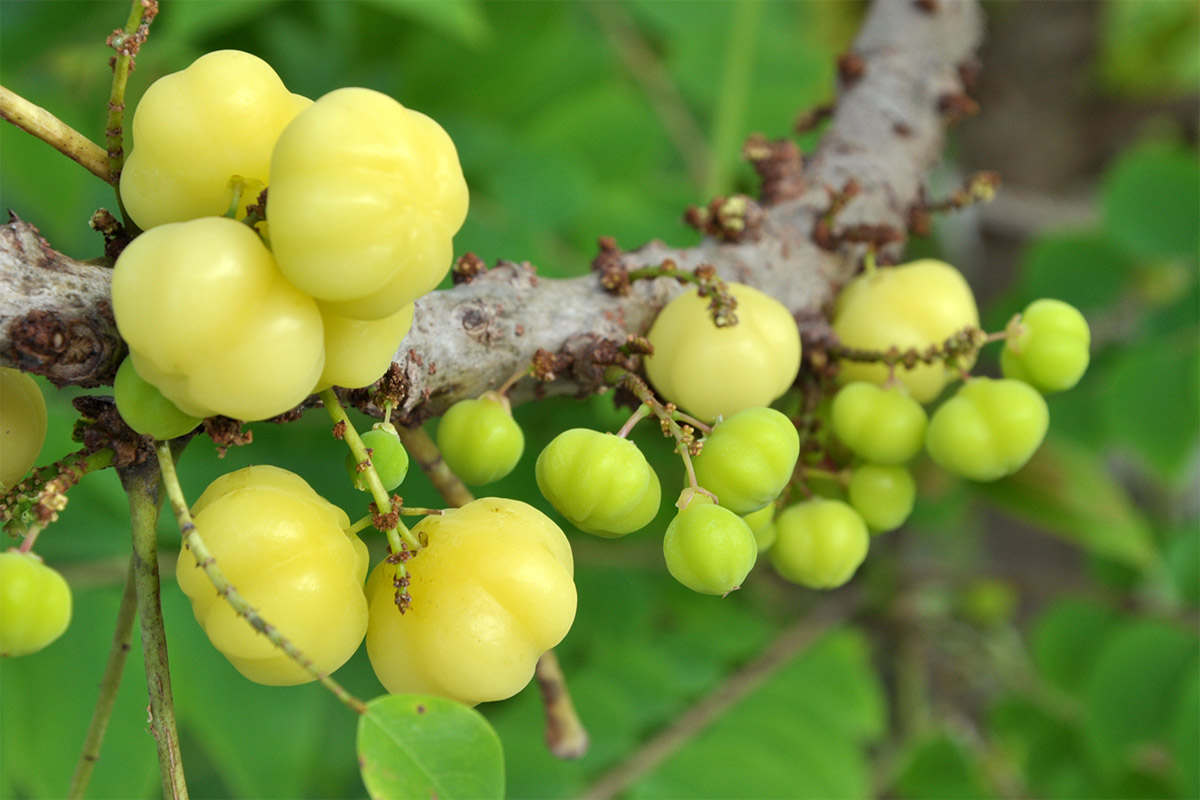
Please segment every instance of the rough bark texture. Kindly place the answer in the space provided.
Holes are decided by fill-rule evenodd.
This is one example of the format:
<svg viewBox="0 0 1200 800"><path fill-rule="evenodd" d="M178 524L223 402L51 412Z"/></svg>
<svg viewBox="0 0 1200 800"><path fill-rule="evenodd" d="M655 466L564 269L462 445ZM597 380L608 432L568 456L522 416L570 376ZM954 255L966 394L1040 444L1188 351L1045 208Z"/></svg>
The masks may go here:
<svg viewBox="0 0 1200 800"><path fill-rule="evenodd" d="M963 94L964 67L971 64L982 35L982 18L975 0L931 1L884 0L871 7L851 53L840 58L839 99L820 147L797 175L784 155L767 156L760 170L767 178L760 215L742 236L710 236L694 248L676 249L654 241L632 252L609 251L598 258L631 269L672 260L683 270L711 263L723 278L751 284L775 296L793 312L804 332L821 331L824 311L839 285L854 273L864 249L863 237L890 242L880 250L884 257L898 255L911 207L920 200L923 177L941 154L946 123L970 103ZM455 400L479 394L529 365L536 350L584 354L596 340L644 332L657 311L680 287L674 280L639 281L622 297L603 290L598 273L569 280L542 279L527 265L504 262L449 290L434 293L418 301L414 326L395 359L408 382L408 395L399 412L410 423L440 413ZM50 250L18 221L0 235L0 362L47 375L56 384L94 385L111 380L120 348L108 303L108 269L72 261ZM553 394L588 392L596 388L586 371L569 371L538 390ZM858 191L831 221L828 217L833 195L854 184ZM40 319L34 330L61 330L63 340L42 334L33 347L21 322ZM513 393L514 403L530 399L535 389L523 380ZM761 209L752 205L748 220Z"/></svg>

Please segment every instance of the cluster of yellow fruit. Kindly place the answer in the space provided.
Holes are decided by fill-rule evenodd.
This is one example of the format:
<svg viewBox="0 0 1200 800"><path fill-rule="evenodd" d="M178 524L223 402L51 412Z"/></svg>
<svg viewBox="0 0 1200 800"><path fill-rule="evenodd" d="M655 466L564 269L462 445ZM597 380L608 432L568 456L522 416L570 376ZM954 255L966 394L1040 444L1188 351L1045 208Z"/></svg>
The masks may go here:
<svg viewBox="0 0 1200 800"><path fill-rule="evenodd" d="M467 191L454 146L438 123L378 92L355 88L335 90L314 102L290 93L268 65L247 53L220 50L157 82L146 92L133 117L134 145L119 185L132 220L145 229L118 258L113 279L114 312L131 354L116 381L118 408L134 429L162 439L180 435L211 414L255 421L287 411L311 393L329 386L363 387L382 376L413 320L413 301L435 287L452 264L452 238L466 217ZM394 563L384 559L367 582L368 554L345 515L292 472L256 465L219 477L193 506L195 527L227 579L262 617L326 674L340 667L366 638L369 656L382 682L392 692L433 692L469 703L507 698L530 681L537 658L566 635L576 610L572 555L562 531L536 509L517 501L486 498L423 520L414 531L425 545L405 562L413 600L402 615L395 606ZM245 677L281 686L312 680L310 674L238 616L185 549L179 556L178 580L210 640ZM388 491L403 479L408 462L392 430L381 428L364 435ZM265 221L245 211L266 188Z"/></svg>
<svg viewBox="0 0 1200 800"><path fill-rule="evenodd" d="M413 600L402 615L395 606L394 567L385 558L367 580L368 554L343 511L320 496L299 476L273 466L252 466L220 477L207 488L193 507L195 527L226 576L256 610L325 674L340 668L366 638L368 656L381 682L391 692L434 693L471 704L510 697L530 682L537 659L566 635L574 619L576 603L571 547L561 529L535 508L514 499L483 498L423 519L413 530L427 544L406 562ZM311 675L243 620L217 592L187 551L182 551L177 568L178 580L210 640L246 678L269 685L292 685L312 680Z"/></svg>
<svg viewBox="0 0 1200 800"><path fill-rule="evenodd" d="M137 106L133 122L133 148L120 179L121 198L134 221L145 230L119 256L112 280L114 313L136 374L192 419L221 414L243 420L260 420L290 410L312 392L331 385L366 387L384 373L412 322L413 301L436 286L452 263L452 239L466 216L468 193L453 143L438 123L378 92L361 88L338 89L314 102L289 92L269 65L246 52L220 51L203 56L188 68L155 81ZM264 187L269 190L265 221L251 226L223 216L232 207L240 217ZM143 402L118 391L118 406L138 430Z"/></svg>

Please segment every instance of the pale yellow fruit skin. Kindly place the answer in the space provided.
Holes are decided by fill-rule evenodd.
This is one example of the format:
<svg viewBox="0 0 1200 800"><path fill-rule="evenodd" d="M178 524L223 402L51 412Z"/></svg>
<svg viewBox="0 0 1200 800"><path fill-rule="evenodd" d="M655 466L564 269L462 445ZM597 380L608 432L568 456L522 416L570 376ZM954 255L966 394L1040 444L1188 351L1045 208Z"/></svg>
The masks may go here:
<svg viewBox="0 0 1200 800"><path fill-rule="evenodd" d="M372 618L367 634L367 651L378 678L390 693L432 693L469 704L504 699L517 693L531 680L538 657L561 641L575 620L576 600L571 549L563 532L545 514L518 500L483 497L457 509L423 519L413 530L429 543L408 562L412 605L401 615L394 604L393 567L384 561L374 569L367 585Z"/></svg>
<svg viewBox="0 0 1200 800"><path fill-rule="evenodd" d="M0 368L0 490L11 488L34 466L44 443L47 427L47 416L45 402L40 388L30 375L11 368Z"/></svg>
<svg viewBox="0 0 1200 800"><path fill-rule="evenodd" d="M886 350L894 345L902 351L913 347L920 351L937 344L966 327L979 325L978 311L970 286L954 266L932 259L923 259L903 265L861 274L848 283L838 296L831 325L843 345L857 349ZM896 377L905 384L914 399L923 404L935 399L955 374L940 363L928 364L918 363L912 370L897 365ZM888 368L882 364L842 361L839 376L841 382L867 381L882 385L888 378Z"/></svg>
<svg viewBox="0 0 1200 800"><path fill-rule="evenodd" d="M325 366L315 392L334 385L349 388L360 388L368 386L381 378L393 361L400 344L412 327L415 306L411 303L389 317L376 320L359 320L343 316L325 307L321 307L324 329Z"/></svg>
<svg viewBox="0 0 1200 800"><path fill-rule="evenodd" d="M243 420L260 420L285 412L300 403L315 386L324 366L324 336L322 318L315 302L285 281L258 235L242 224L226 218L208 218L159 226L137 237L119 257L112 275L113 310L121 334L129 346L136 371L188 415L203 418L219 414Z"/></svg>
<svg viewBox="0 0 1200 800"><path fill-rule="evenodd" d="M349 521L346 513L315 493L301 477L272 466L253 466L222 476L210 485L192 508L196 529L227 579L260 614L322 671L333 672L355 653L366 632L368 614L363 585L369 563L366 547L356 535L347 532ZM313 681L312 676L260 634L218 594L187 548L178 557L177 576L181 589L190 598L195 616L213 644L246 678L267 685L291 685Z"/></svg>
<svg viewBox="0 0 1200 800"><path fill-rule="evenodd" d="M133 115L133 145L121 174L120 188L122 200L134 221L145 230L165 223L225 214L232 200L231 177L236 175L261 184L269 184L271 150L282 129L312 101L288 91L272 68L258 57L241 51L223 50L205 54L184 70L160 78L147 89ZM257 200L253 194L243 197L243 206Z"/></svg>
<svg viewBox="0 0 1200 800"><path fill-rule="evenodd" d="M646 336L654 347L654 354L645 358L645 372L658 391L668 400L705 422L730 416L749 407L769 405L790 387L800 369L801 345L797 323L787 308L770 296L752 287L733 282L727 284L730 293L737 298L737 325L717 328L708 310L708 298L701 298L694 287L673 298L658 315Z"/></svg>
<svg viewBox="0 0 1200 800"><path fill-rule="evenodd" d="M436 287L451 266L451 240L465 219L469 195L453 143L438 123L383 94L364 88L345 88L326 94L289 124L276 143L271 165L272 182L268 207L273 251L289 281L343 315L361 319L375 319L389 315Z"/></svg>

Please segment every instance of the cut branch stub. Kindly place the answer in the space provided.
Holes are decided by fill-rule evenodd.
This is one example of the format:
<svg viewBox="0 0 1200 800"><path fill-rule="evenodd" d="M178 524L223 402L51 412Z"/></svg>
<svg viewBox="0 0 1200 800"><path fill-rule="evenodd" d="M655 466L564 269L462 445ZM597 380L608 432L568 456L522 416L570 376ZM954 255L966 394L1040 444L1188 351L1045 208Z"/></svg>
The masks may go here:
<svg viewBox="0 0 1200 800"><path fill-rule="evenodd" d="M52 249L31 224L15 218L0 230L0 364L43 375L57 385L97 386L111 382L125 349L117 330L110 303L110 267L76 261Z"/></svg>

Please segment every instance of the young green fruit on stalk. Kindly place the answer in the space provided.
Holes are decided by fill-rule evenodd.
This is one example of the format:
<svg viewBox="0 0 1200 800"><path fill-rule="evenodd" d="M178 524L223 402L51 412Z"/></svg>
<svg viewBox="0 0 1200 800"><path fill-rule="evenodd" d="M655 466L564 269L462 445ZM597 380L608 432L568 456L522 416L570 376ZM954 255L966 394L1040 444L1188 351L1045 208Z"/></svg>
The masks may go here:
<svg viewBox="0 0 1200 800"><path fill-rule="evenodd" d="M679 511L668 527L663 542L664 556L669 571L676 580L696 592L715 595L725 595L739 588L754 565L759 551L757 540L745 520L726 508L712 504L711 498L695 492L686 508Z"/></svg>
<svg viewBox="0 0 1200 800"><path fill-rule="evenodd" d="M866 556L869 546L869 535L865 521L852 507L841 501L817 497L791 506L776 517L777 538L769 553L772 564L782 577L792 582L814 589L833 589L849 581Z"/></svg>
<svg viewBox="0 0 1200 800"><path fill-rule="evenodd" d="M539 455L535 467L537 484L544 497L569 521L581 530L609 538L625 535L645 527L657 514L661 498L659 478L634 442L615 435L582 428L566 430L554 438Z"/></svg>
<svg viewBox="0 0 1200 800"><path fill-rule="evenodd" d="M437 430L437 442L446 465L465 482L472 485L482 485L494 482L508 475L516 466L524 451L524 434L513 417L509 400L498 392L490 391L477 398L459 401L450 407L439 422Z"/></svg>
<svg viewBox="0 0 1200 800"><path fill-rule="evenodd" d="M693 459L697 479L700 485L716 495L720 504L739 515L749 514L773 502L790 480L799 455L799 437L796 427L787 416L773 409L762 407L753 407L741 411L715 425L704 441L700 454Z"/></svg>

